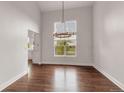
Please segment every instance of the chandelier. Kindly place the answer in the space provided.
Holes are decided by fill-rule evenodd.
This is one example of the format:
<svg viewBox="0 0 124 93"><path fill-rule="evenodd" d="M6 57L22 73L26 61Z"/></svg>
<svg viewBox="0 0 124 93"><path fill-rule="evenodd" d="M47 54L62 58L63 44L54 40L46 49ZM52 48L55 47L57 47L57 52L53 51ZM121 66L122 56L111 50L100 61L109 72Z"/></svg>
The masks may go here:
<svg viewBox="0 0 124 93"><path fill-rule="evenodd" d="M65 31L61 32L56 32L52 35L58 38L66 38L70 37L76 33L74 32L68 32L66 29L65 19L64 10L64 1L62 1L62 17L61 24L63 24L64 29L63 30Z"/></svg>

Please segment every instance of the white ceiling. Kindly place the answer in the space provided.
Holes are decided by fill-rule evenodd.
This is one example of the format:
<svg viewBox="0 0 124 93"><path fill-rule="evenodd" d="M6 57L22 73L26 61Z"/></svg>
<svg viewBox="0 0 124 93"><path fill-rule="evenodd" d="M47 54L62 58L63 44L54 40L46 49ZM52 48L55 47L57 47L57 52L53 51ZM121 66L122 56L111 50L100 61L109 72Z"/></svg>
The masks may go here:
<svg viewBox="0 0 124 93"><path fill-rule="evenodd" d="M39 1L38 3L40 7L41 11L47 11L58 10L62 9L62 1ZM78 7L91 6L93 3L93 1L66 1L64 2L65 6L65 9L74 8Z"/></svg>

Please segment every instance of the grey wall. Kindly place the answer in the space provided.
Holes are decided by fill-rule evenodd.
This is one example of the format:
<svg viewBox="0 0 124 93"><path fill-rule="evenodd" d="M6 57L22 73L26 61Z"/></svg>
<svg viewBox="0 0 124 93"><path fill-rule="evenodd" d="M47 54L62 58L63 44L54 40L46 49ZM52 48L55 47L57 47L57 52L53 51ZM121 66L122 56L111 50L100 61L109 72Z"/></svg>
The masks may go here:
<svg viewBox="0 0 124 93"><path fill-rule="evenodd" d="M91 65L92 63L92 35L91 37L92 29L92 7L88 6L86 7L71 9L69 9L65 11L65 20L77 20L77 56L75 57L54 57L54 47L53 36L54 26L54 22L61 21L61 12L59 11L54 11L44 12L43 15L43 24L42 39L42 61L43 63L56 64L67 64L84 65Z"/></svg>
<svg viewBox="0 0 124 93"><path fill-rule="evenodd" d="M13 80L13 78L14 78L24 72L27 71L27 61L28 57L27 42L28 30L31 29L33 31L39 32L39 28L38 21L34 21L35 18L33 17L28 16L30 15L25 14L25 12L21 11L21 7L17 7L9 2L0 2L0 91L2 87L2 86L7 84L7 82ZM41 15L37 16L40 20L40 16ZM36 9L32 10L35 11L35 10Z"/></svg>
<svg viewBox="0 0 124 93"><path fill-rule="evenodd" d="M114 80L118 82L123 89L124 89L124 2L96 2L94 6L94 61L96 66L101 69L109 75L114 78Z"/></svg>

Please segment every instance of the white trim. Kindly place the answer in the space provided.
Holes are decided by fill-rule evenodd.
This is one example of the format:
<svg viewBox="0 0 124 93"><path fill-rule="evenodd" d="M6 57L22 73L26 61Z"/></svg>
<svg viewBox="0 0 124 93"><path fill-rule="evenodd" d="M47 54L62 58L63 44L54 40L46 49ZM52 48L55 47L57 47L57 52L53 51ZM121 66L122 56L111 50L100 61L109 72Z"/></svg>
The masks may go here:
<svg viewBox="0 0 124 93"><path fill-rule="evenodd" d="M1 91L13 83L17 80L21 78L22 77L27 74L27 71L26 71L22 72L22 73L18 75L6 82L0 85L0 91Z"/></svg>
<svg viewBox="0 0 124 93"><path fill-rule="evenodd" d="M53 61L48 61L50 62L46 61L43 61L42 64L53 64L57 65L55 64L60 65L71 65L84 66L93 66L93 64L91 63L83 63L71 62L58 62L60 63Z"/></svg>
<svg viewBox="0 0 124 93"><path fill-rule="evenodd" d="M123 84L116 79L112 76L106 72L105 72L101 66L96 65L92 66L95 68L105 76L111 81L119 87L124 91L124 84Z"/></svg>
<svg viewBox="0 0 124 93"><path fill-rule="evenodd" d="M34 62L33 60L32 64L37 64L41 65L43 63L39 61L40 62Z"/></svg>
<svg viewBox="0 0 124 93"><path fill-rule="evenodd" d="M74 55L54 55L54 57L74 57L74 58L78 56Z"/></svg>

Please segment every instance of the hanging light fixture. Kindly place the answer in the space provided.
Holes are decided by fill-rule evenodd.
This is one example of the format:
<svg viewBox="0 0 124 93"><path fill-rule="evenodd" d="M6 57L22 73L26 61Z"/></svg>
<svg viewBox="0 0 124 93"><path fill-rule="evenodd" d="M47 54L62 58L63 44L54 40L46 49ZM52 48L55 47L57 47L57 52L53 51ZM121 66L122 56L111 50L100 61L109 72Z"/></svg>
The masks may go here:
<svg viewBox="0 0 124 93"><path fill-rule="evenodd" d="M63 27L63 30L65 31L60 32L56 32L52 35L58 38L66 38L70 37L76 33L72 32L68 32L66 26L65 20L65 16L64 12L65 14L64 7L64 1L62 1L62 18L61 23Z"/></svg>

